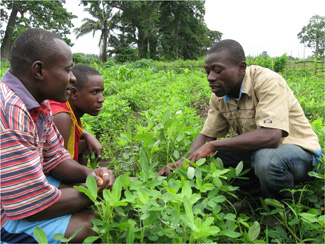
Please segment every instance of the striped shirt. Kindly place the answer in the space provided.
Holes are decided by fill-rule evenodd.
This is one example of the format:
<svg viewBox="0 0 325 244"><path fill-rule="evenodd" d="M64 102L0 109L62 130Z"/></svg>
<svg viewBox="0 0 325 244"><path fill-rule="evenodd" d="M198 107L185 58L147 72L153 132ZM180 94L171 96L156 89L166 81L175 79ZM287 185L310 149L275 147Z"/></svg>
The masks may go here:
<svg viewBox="0 0 325 244"><path fill-rule="evenodd" d="M52 116L48 101L44 101L40 106L38 103L19 80L7 70L0 83L0 93L1 97L0 110L0 150L1 178L0 182L1 210L1 226L8 220L15 220L25 218L41 211L56 202L60 198L61 193L56 187L49 185L44 174L49 172L62 161L70 157L69 153L64 148L63 140L52 120Z"/></svg>

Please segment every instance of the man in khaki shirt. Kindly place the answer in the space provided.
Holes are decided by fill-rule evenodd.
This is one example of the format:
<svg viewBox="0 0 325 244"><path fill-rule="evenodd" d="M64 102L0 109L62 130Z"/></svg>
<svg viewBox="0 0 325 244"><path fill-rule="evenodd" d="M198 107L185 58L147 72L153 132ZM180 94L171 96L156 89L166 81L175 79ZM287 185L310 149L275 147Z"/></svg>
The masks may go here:
<svg viewBox="0 0 325 244"><path fill-rule="evenodd" d="M195 162L201 158L209 157L217 151L215 157L221 158L226 167L235 167L242 160L245 168L253 168L248 174L249 180L245 181L237 181L237 185L245 192L253 196L261 192L263 197L267 197L279 199L291 199L291 194L288 190L280 192L281 189L288 188L293 189L295 184L303 181L322 155L317 135L313 131L299 103L283 78L278 74L268 69L253 65L249 67L246 66L244 50L239 43L233 40L223 40L211 47L207 55L205 68L209 84L212 92L208 116L200 135L194 141L189 150L185 155L190 161ZM215 140L226 136L231 127L238 135L230 138ZM171 172L169 168L165 166L158 175L169 175ZM176 162L178 167L183 166L183 159ZM170 162L169 167L175 167Z"/></svg>

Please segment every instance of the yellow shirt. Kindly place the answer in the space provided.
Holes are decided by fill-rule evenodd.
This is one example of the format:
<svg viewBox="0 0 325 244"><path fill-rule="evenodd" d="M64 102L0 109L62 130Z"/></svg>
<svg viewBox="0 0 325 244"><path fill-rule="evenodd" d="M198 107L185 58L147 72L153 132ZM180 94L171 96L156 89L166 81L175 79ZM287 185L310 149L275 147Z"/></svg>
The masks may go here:
<svg viewBox="0 0 325 244"><path fill-rule="evenodd" d="M313 153L317 151L320 147L317 135L313 131L298 101L284 79L278 74L268 69L253 65L246 68L245 76L243 81L240 99L237 104L236 99L230 98L228 104L223 97L218 97L213 93L210 100L210 107L207 119L201 133L209 137L218 138L226 136L230 127L238 134L246 133L261 127L281 129L283 132L281 143L297 145Z"/></svg>

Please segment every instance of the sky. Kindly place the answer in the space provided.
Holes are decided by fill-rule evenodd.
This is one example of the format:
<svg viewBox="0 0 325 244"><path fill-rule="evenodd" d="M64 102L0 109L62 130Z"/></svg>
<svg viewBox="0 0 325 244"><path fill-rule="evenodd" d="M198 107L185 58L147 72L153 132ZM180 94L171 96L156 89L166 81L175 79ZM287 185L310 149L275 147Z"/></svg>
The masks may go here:
<svg viewBox="0 0 325 244"><path fill-rule="evenodd" d="M312 55L312 50L300 43L297 35L308 23L310 18L316 14L324 16L325 10L325 0L233 0L205 0L205 23L209 29L223 32L222 39L233 39L239 42L243 47L247 56L258 56L265 50L269 56L275 57L285 54L295 57L302 58ZM98 46L100 33L98 33L93 37L92 33L76 39L73 33L70 37L73 43L72 52L76 53L80 52L90 54L99 54L99 48ZM84 10L84 6L78 6L80 0L67 0L66 6L68 11L79 17L73 20L74 27L79 27L82 23L82 19L86 17L90 17Z"/></svg>

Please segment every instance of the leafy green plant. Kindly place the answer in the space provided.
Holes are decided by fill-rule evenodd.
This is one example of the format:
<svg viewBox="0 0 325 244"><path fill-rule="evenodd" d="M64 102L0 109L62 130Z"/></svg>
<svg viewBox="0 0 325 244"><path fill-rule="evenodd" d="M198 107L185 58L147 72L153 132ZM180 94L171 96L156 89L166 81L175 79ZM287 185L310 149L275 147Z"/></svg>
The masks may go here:
<svg viewBox="0 0 325 244"><path fill-rule="evenodd" d="M43 244L47 244L48 242L48 240L46 234L43 229L37 226L34 230L33 233L35 237L38 242L38 243Z"/></svg>

